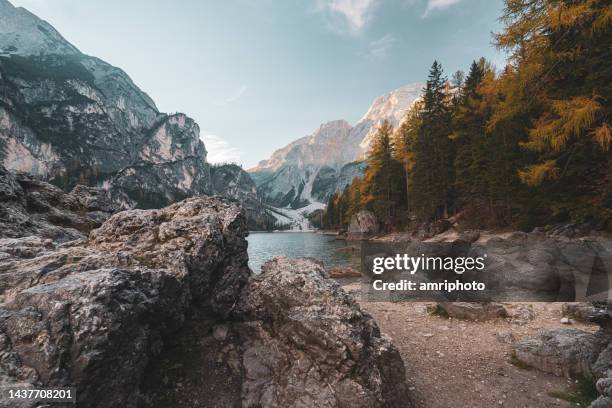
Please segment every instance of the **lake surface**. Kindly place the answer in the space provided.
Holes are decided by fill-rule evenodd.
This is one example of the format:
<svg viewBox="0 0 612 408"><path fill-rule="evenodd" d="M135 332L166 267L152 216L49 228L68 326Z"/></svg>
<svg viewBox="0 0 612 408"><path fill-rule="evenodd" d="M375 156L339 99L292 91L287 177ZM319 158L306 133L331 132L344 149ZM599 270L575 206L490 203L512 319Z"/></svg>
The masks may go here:
<svg viewBox="0 0 612 408"><path fill-rule="evenodd" d="M312 232L251 232L247 239L248 243L249 265L254 272L258 273L262 265L269 259L275 256L300 257L312 257L322 260L326 267L353 265L358 264L359 260L355 253L350 251L349 244L343 240L336 240L334 236L320 234Z"/></svg>

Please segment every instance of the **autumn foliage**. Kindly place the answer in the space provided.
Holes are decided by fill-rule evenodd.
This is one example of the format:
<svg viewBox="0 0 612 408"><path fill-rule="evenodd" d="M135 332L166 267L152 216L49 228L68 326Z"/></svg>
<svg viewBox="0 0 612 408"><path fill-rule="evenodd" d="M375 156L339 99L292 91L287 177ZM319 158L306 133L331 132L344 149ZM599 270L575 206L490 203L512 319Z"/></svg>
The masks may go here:
<svg viewBox="0 0 612 408"><path fill-rule="evenodd" d="M507 0L501 19L505 29L494 37L497 46L509 52L508 66L497 69L483 59L473 62L467 74L457 72L449 82L446 78L439 63L434 61L421 99L415 103L398 129L393 129L387 122L381 126L372 144L365 174L330 199L324 219L324 228L341 228L349 222L352 214L362 209L372 210L389 230L406 228L410 223L428 222L461 213L464 225L475 228L510 227L524 229L560 222L587 223L597 229L612 230L612 127L611 123L612 53L612 4L601 0Z"/></svg>

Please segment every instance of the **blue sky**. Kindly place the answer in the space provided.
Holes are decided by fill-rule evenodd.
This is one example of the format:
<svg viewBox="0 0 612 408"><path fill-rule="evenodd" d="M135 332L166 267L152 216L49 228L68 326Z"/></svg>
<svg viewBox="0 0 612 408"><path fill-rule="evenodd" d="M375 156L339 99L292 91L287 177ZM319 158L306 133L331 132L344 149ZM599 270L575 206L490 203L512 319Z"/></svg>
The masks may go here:
<svg viewBox="0 0 612 408"><path fill-rule="evenodd" d="M354 124L363 115L374 98L407 83L423 81L433 60L438 58L449 76L458 69L466 69L473 59L485 56L501 68L505 57L491 45L491 33L499 29L498 17L503 5L501 0L252 0L219 1L179 0L173 2L157 0L9 0L18 6L23 6L52 24L71 42L85 53L99 57L125 70L135 82L155 100L160 110L167 112L185 112L199 123L212 162L234 161L250 167L290 141L310 133L327 120L345 119Z"/></svg>

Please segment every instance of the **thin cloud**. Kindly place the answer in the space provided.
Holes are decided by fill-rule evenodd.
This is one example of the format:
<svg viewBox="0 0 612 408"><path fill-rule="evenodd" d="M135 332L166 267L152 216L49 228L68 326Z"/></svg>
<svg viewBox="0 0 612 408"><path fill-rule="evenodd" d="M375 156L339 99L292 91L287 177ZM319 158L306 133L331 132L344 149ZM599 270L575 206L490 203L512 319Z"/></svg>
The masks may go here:
<svg viewBox="0 0 612 408"><path fill-rule="evenodd" d="M235 102L241 98L244 95L248 88L246 85L242 85L239 89L227 98L223 100L219 101L218 100L215 104L219 106L225 106Z"/></svg>
<svg viewBox="0 0 612 408"><path fill-rule="evenodd" d="M443 10L461 2L463 0L428 0L426 9L422 17L428 17L432 13L439 10Z"/></svg>
<svg viewBox="0 0 612 408"><path fill-rule="evenodd" d="M376 40L371 41L368 45L368 54L371 58L375 59L379 59L385 57L397 41L395 37L389 33Z"/></svg>
<svg viewBox="0 0 612 408"><path fill-rule="evenodd" d="M319 11L322 11L334 17L340 17L343 23L348 27L350 32L358 32L364 27L371 17L374 7L379 0L318 0L317 2Z"/></svg>
<svg viewBox="0 0 612 408"><path fill-rule="evenodd" d="M203 131L200 137L206 148L208 153L207 157L207 161L214 164L221 163L239 163L243 154L241 150L233 146L226 140L214 134Z"/></svg>

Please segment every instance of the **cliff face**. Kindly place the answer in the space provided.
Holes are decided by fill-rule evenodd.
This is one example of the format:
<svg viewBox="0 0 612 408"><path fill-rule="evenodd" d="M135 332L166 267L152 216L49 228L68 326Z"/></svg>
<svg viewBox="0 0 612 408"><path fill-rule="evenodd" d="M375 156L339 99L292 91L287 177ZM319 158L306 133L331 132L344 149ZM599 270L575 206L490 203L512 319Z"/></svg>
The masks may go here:
<svg viewBox="0 0 612 408"><path fill-rule="evenodd" d="M193 120L183 114L167 115L159 112L150 98L135 86L124 72L96 58L77 53L31 55L32 49L21 50L15 45L3 43L2 48L11 50L0 57L0 160L7 169L25 172L43 177L63 188L70 189L77 183L85 183L123 192L136 204L142 207L152 207L166 204L191 195L211 192L209 166L206 162L206 151L199 137L199 129Z"/></svg>
<svg viewBox="0 0 612 408"><path fill-rule="evenodd" d="M265 205L261 201L258 195L256 185L248 173L239 166L234 164L227 164L223 165L215 165L211 166L211 171L212 189L217 194L237 200L246 210L248 217L248 224L249 230L268 230L273 229L276 219L267 210Z"/></svg>
<svg viewBox="0 0 612 408"><path fill-rule="evenodd" d="M223 194L237 199L247 206L253 229L265 229L270 217L252 194L251 182L245 172L232 171L213 181L205 147L200 138L198 125L183 113L169 115L159 112L153 100L135 85L125 72L97 58L85 55L61 36L52 26L22 8L15 8L7 0L0 0L0 164L9 170L36 175L67 191L79 184L104 188L122 207L158 208L188 197L205 194Z"/></svg>

